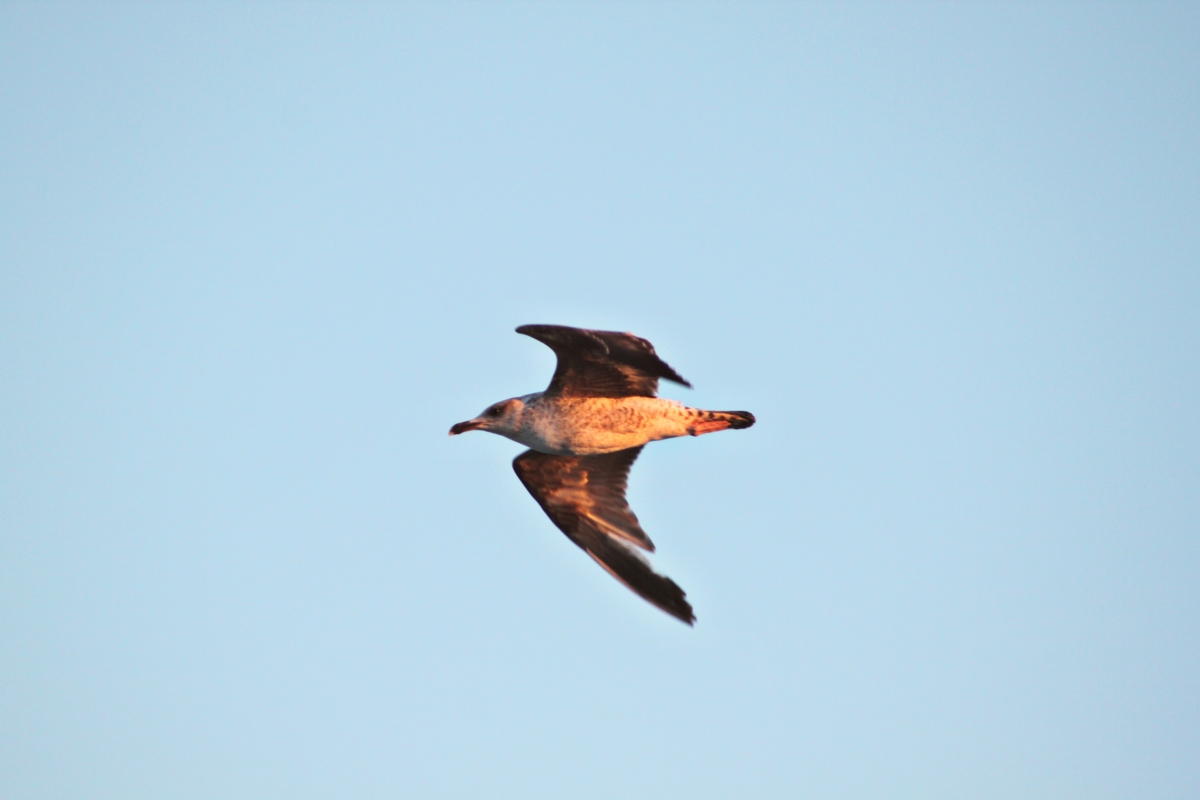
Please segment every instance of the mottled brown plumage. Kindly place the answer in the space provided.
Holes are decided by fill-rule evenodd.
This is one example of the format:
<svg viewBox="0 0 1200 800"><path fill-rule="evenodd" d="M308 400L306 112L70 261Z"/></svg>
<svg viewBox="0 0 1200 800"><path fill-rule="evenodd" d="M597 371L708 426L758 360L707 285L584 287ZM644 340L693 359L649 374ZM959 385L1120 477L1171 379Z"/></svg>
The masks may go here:
<svg viewBox="0 0 1200 800"><path fill-rule="evenodd" d="M656 354L651 343L632 334L545 325L525 325L516 329L552 347L559 362L547 390L494 403L476 418L452 426L451 435L477 430L491 431L531 447L512 462L518 477L555 525L610 573L643 598L689 625L696 619L681 587L655 571L634 548L655 549L624 499L628 472L646 442L687 435L696 436L729 428L747 428L755 423L754 415L743 411L712 411L686 407L677 402L656 397L659 378L691 386Z"/></svg>

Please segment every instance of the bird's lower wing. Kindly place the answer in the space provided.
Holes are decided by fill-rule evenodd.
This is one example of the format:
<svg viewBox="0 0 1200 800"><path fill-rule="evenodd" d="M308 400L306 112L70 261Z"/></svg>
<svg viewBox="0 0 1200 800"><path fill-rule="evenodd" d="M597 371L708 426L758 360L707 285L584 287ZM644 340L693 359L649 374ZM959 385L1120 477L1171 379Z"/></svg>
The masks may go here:
<svg viewBox="0 0 1200 800"><path fill-rule="evenodd" d="M513 465L518 477L556 526L611 574L650 603L690 625L695 617L682 589L670 579L653 571L648 563L632 546L637 544L651 550L653 546L638 524L624 497L626 478L630 467L640 452L640 447L614 453L588 456L556 456L530 450L515 458Z"/></svg>
<svg viewBox="0 0 1200 800"><path fill-rule="evenodd" d="M691 605L687 602L685 592L671 579L654 571L642 556L623 542L609 537L596 538L586 543L571 535L571 538L608 572L640 596L660 609L689 625L695 624L695 616Z"/></svg>

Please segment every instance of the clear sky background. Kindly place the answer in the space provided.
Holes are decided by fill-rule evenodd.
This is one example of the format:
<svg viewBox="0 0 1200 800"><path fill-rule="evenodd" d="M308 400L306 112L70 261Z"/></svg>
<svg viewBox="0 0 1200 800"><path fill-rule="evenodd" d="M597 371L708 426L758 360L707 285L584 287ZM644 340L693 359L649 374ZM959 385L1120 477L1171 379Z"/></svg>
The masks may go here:
<svg viewBox="0 0 1200 800"><path fill-rule="evenodd" d="M1200 795L1200 18L1196 5L137 4L3 4L0 19L0 794L7 798L1194 798ZM499 399L544 388L553 353L511 329L535 321L624 330L644 336L697 388L664 391L695 406L753 410L754 429L650 445L632 471L630 501L659 547L654 563L686 589L699 618L690 630L613 581L550 524L510 470L519 445L484 433L448 439L447 428Z"/></svg>

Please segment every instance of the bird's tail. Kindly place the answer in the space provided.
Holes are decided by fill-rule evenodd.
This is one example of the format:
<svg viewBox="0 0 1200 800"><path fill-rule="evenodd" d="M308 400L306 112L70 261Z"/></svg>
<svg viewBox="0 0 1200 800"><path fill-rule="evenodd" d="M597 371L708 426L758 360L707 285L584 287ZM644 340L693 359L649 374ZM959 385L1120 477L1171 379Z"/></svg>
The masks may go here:
<svg viewBox="0 0 1200 800"><path fill-rule="evenodd" d="M689 423L688 432L692 437L729 428L736 429L748 428L754 424L756 420L752 413L744 411L712 411L696 410L696 417Z"/></svg>

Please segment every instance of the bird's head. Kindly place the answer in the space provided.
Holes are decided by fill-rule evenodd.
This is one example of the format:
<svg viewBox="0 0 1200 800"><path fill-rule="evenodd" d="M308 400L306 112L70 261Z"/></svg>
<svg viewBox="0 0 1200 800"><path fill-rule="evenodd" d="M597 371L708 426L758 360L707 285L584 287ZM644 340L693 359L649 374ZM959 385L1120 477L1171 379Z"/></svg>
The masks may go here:
<svg viewBox="0 0 1200 800"><path fill-rule="evenodd" d="M491 405L475 418L453 425L448 433L452 436L474 430L484 430L507 436L515 434L520 426L520 417L525 405L524 401L520 398L511 398Z"/></svg>

